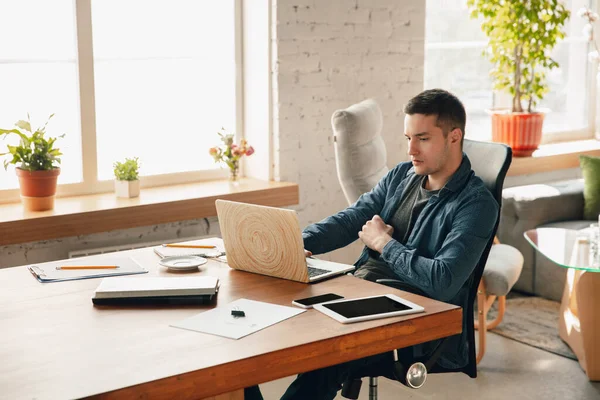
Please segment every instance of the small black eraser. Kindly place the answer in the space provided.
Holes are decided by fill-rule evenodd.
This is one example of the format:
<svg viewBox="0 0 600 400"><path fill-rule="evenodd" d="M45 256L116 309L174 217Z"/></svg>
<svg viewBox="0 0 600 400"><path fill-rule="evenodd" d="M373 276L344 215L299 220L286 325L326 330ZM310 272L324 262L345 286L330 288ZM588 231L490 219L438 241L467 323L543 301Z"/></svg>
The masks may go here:
<svg viewBox="0 0 600 400"><path fill-rule="evenodd" d="M231 313L231 315L240 317L244 317L245 316L245 312L240 310L232 310Z"/></svg>

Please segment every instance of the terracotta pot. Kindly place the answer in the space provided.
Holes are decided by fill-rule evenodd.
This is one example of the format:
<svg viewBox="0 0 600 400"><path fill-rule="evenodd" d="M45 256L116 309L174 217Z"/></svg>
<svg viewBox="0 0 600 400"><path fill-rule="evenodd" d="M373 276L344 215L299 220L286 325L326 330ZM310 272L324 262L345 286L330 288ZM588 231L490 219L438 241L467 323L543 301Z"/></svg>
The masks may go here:
<svg viewBox="0 0 600 400"><path fill-rule="evenodd" d="M513 155L519 157L529 157L538 147L541 141L543 124L545 112L541 111L534 113L513 113L506 110L489 110L492 118L492 140L495 142L504 143L512 147Z"/></svg>
<svg viewBox="0 0 600 400"><path fill-rule="evenodd" d="M19 180L21 196L22 201L26 210L31 211L42 211L49 210L54 208L54 200L56 192L57 183L57 179L60 173L60 168L56 168L48 171L29 171L17 168L15 170Z"/></svg>

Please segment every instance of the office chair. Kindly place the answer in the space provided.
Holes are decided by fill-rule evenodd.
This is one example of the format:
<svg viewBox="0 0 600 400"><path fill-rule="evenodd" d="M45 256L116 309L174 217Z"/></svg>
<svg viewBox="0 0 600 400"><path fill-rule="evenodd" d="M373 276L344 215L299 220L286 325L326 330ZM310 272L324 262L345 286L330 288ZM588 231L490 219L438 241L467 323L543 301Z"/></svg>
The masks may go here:
<svg viewBox="0 0 600 400"><path fill-rule="evenodd" d="M381 112L374 100L367 100L343 110L337 110L332 117L332 125L334 132L334 143L338 176L348 203L353 204L361 194L371 189L378 181L373 179L377 171L385 171L380 177L387 173L387 167L381 167L381 162L372 159L385 155L385 148L372 145L362 148L356 144L366 142L370 144L382 140L379 134L381 130ZM500 214L499 211L492 236L470 278L471 283L467 310L463 310L463 318L467 318L467 326L469 361L465 367L458 369L445 369L436 363L446 343L443 339L428 358L410 366L406 366L396 363L396 378L409 387L417 387L407 382L407 375L412 369L421 387L427 373L463 372L473 378L477 376L473 312L474 303L482 276L498 225ZM497 202L501 207L503 183L512 159L511 148L503 144L480 142L464 139L463 150L470 159L474 171L482 180ZM343 384L342 396L357 399L362 378L351 378ZM399 281L388 279L381 279L376 282L422 295L425 294ZM370 377L370 399L377 399L377 377ZM356 135L358 139L348 138L349 135ZM361 165L365 166L365 172L361 171ZM375 126L368 125L375 120ZM483 303L479 309L483 309Z"/></svg>

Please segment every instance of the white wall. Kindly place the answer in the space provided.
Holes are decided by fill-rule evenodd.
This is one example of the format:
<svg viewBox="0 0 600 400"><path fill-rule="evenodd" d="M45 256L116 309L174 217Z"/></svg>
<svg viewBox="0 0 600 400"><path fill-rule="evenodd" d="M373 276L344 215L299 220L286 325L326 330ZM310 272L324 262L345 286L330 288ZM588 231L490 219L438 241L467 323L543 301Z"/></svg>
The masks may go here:
<svg viewBox="0 0 600 400"><path fill-rule="evenodd" d="M403 105L423 89L425 2L421 0L329 0L280 0L273 2L272 16L273 24L273 120L275 157L274 176L280 180L298 182L300 187L299 217L302 226L319 220L347 206L337 179L330 120L334 111L368 98L374 98L381 106L384 118L383 136L387 146L390 166L407 159L405 140L403 136ZM353 263L361 246L356 244L349 250L335 252L333 259Z"/></svg>

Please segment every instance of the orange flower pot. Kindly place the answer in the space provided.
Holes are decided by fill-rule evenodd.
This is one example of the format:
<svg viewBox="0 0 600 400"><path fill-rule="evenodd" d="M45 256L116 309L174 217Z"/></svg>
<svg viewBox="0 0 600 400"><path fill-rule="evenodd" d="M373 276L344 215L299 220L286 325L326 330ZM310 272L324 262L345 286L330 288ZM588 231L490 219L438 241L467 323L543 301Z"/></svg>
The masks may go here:
<svg viewBox="0 0 600 400"><path fill-rule="evenodd" d="M54 200L56 192L57 183L57 179L60 173L60 168L56 168L48 171L27 171L16 167L16 173L19 179L21 196L22 201L26 210L31 211L42 211L49 210L54 208Z"/></svg>
<svg viewBox="0 0 600 400"><path fill-rule="evenodd" d="M545 112L527 113L512 113L507 110L490 110L492 121L492 140L496 142L508 144L512 149L513 155L519 157L529 157L538 147L541 141L543 124Z"/></svg>

